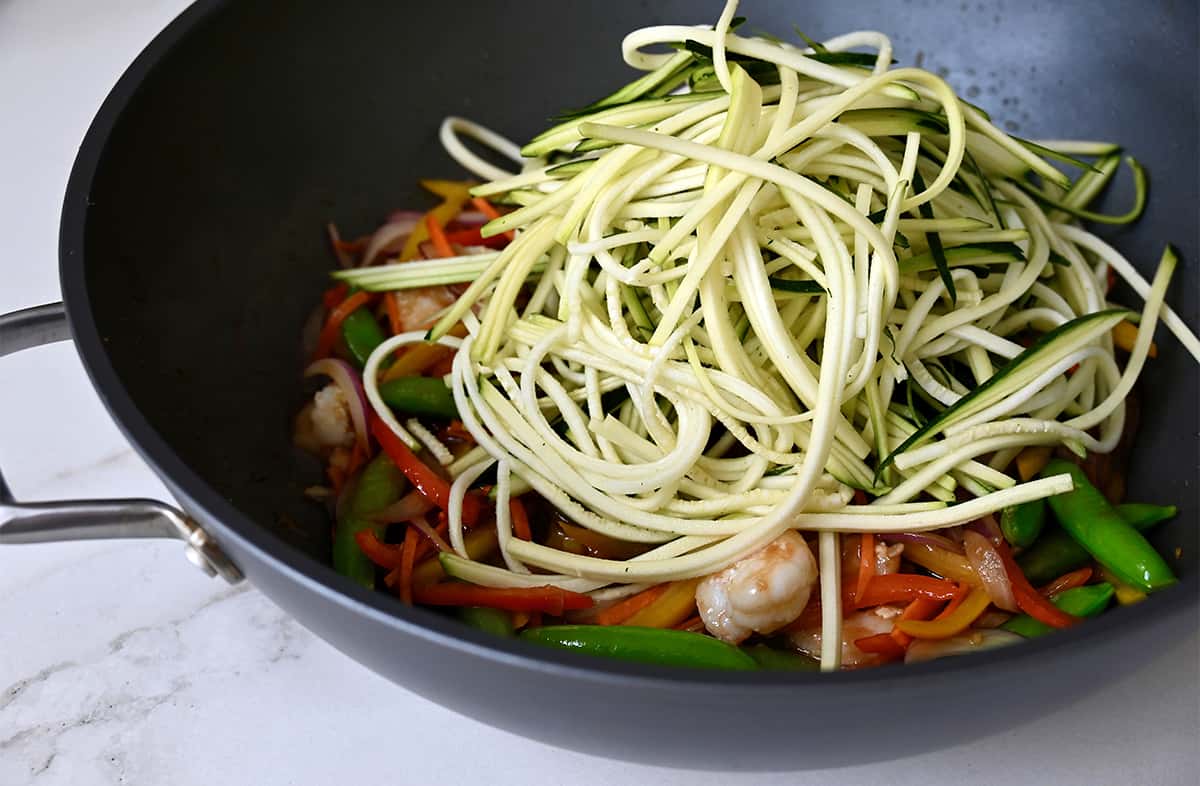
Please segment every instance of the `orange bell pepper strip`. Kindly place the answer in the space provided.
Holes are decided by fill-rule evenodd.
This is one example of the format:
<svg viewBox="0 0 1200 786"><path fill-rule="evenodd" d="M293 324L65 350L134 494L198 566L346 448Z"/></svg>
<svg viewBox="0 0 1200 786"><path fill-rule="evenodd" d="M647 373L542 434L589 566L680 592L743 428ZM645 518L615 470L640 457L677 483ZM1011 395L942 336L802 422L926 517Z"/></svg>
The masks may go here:
<svg viewBox="0 0 1200 786"><path fill-rule="evenodd" d="M695 591L701 579L694 578L671 582L663 593L651 603L627 618L622 624L641 627L672 628L688 619L696 612Z"/></svg>
<svg viewBox="0 0 1200 786"><path fill-rule="evenodd" d="M669 584L660 584L648 588L638 593L612 605L597 614L595 622L601 625L612 625L624 623L627 619L654 602L666 592Z"/></svg>

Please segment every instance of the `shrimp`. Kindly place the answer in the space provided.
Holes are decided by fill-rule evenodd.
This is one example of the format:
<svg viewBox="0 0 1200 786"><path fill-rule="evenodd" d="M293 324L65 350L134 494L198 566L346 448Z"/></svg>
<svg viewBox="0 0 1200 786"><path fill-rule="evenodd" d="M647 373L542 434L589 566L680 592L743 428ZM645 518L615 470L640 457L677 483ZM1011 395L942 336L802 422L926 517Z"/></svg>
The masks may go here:
<svg viewBox="0 0 1200 786"><path fill-rule="evenodd" d="M396 292L391 295L396 298L400 321L398 327L401 333L430 327L438 315L458 299L458 294L452 289L446 286L430 286Z"/></svg>
<svg viewBox="0 0 1200 786"><path fill-rule="evenodd" d="M855 612L845 617L842 623L841 661L842 668L858 668L867 666L878 665L881 661L881 655L862 651L853 643L859 639L892 631L896 618L903 610L898 607L885 605L863 611ZM822 635L820 623L814 626L791 631L788 635L789 642L799 651L814 658L820 658Z"/></svg>
<svg viewBox="0 0 1200 786"><path fill-rule="evenodd" d="M354 444L355 433L345 393L340 387L330 383L317 392L311 402L303 408L296 418L294 432L294 441L297 446L315 455L326 456L336 448L347 448Z"/></svg>
<svg viewBox="0 0 1200 786"><path fill-rule="evenodd" d="M733 644L739 643L755 632L765 634L774 632L797 618L806 606L817 580L818 566L805 540L793 530L785 533L759 551L740 560L724 570L705 577L696 588L696 601L700 616L709 632L720 639Z"/></svg>

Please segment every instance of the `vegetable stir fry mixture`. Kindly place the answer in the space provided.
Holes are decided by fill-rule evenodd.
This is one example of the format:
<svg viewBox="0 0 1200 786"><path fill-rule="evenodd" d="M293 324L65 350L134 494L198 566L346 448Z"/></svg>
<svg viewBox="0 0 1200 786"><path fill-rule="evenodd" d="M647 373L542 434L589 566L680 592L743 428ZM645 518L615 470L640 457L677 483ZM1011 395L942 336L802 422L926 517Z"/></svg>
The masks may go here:
<svg viewBox="0 0 1200 786"><path fill-rule="evenodd" d="M371 236L348 242L329 227L339 267L323 302L307 375L324 383L296 420L296 443L324 458L330 485L309 490L332 507L335 568L366 587L381 586L411 604L451 607L474 627L551 646L658 664L737 669L833 669L918 661L998 646L1041 635L1170 586L1175 576L1142 532L1175 514L1172 507L1122 503L1124 464L1135 425L1134 387L1161 323L1200 361L1200 342L1164 302L1177 260L1168 246L1151 281L1084 225L1134 222L1146 203L1147 179L1142 167L1109 142L1027 141L1003 132L932 72L894 65L891 43L879 32L854 32L822 42L743 35L731 1L712 27L658 26L634 31L623 42L624 61L645 75L598 101L568 112L521 148L467 119L448 118L440 130L447 153L479 180L422 182L441 202L426 214L397 212ZM1135 185L1134 204L1122 215L1099 213L1091 206L1125 163ZM1140 312L1108 302L1117 280L1141 298Z"/></svg>

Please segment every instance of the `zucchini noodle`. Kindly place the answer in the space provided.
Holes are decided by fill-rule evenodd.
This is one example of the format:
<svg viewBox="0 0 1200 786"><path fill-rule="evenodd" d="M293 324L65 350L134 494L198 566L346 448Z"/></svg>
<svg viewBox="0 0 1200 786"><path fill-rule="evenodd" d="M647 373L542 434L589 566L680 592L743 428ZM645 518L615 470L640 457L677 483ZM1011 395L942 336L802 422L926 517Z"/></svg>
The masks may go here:
<svg viewBox="0 0 1200 786"><path fill-rule="evenodd" d="M428 334L455 348L448 331L461 321L468 328L448 378L460 417L479 447L456 461L419 423L404 429L380 398L376 377L385 357L426 334L403 334L380 345L366 365L366 395L377 414L410 446L426 445L454 477L448 513L455 576L491 587L559 586L616 600L657 581L711 575L793 529L818 533L824 669L838 668L841 616L838 532L920 532L963 524L1011 505L1071 490L1067 474L1019 482L1004 471L1020 448L1047 445L1111 452L1124 424L1124 402L1144 364L1155 325L1161 320L1200 361L1200 341L1163 302L1175 263L1169 249L1150 284L1119 253L1071 220L1104 184L1089 170L1086 199L1064 191L1072 182L1029 145L1002 132L933 73L891 66L891 43L879 32L856 32L824 42L820 52L874 51L874 67L822 63L812 49L734 33L736 2L729 2L715 27L655 26L629 33L621 47L627 63L675 92L599 102L519 147L473 122L449 117L440 133L449 155L485 181L471 192L517 208L483 227L483 237L515 230L515 242L490 255L345 271L338 278L376 291L467 280L471 285ZM508 500L533 489L578 526L651 549L628 560L600 559L513 537ZM462 510L467 487L496 467L497 529L504 568L470 561L464 545ZM1109 332L1130 313L1107 309L1102 279L1110 267L1146 299L1136 345L1121 371ZM515 175L488 163L464 146L460 134L522 164ZM1117 156L1107 142L1045 142L1063 155ZM872 504L850 504L857 489L874 497ZM667 44L679 52L649 55L646 47ZM691 81L666 78L692 67Z"/></svg>

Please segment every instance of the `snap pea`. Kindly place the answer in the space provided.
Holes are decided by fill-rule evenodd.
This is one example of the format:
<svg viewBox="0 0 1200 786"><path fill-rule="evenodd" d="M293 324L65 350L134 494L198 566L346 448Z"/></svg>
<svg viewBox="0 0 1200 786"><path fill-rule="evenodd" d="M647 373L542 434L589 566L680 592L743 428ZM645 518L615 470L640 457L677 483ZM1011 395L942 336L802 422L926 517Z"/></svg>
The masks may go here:
<svg viewBox="0 0 1200 786"><path fill-rule="evenodd" d="M1033 544L1042 532L1045 519L1045 502L1042 498L1006 508L1001 513L1000 525L1001 530L1006 540L1015 547L1026 548Z"/></svg>
<svg viewBox="0 0 1200 786"><path fill-rule="evenodd" d="M626 626L562 625L528 629L520 634L522 639L550 646L595 655L656 665L716 669L752 670L757 668L756 660L739 649L714 638L695 633L677 630Z"/></svg>
<svg viewBox="0 0 1200 786"><path fill-rule="evenodd" d="M1032 584L1044 584L1063 574L1084 566L1090 559L1089 553L1064 531L1056 526L1047 531L1026 551L1017 557L1017 562ZM1173 517L1177 511L1177 507L1138 503L1129 503L1116 506L1117 513L1129 524L1139 531L1143 531L1155 524Z"/></svg>
<svg viewBox="0 0 1200 786"><path fill-rule="evenodd" d="M354 311L343 320L341 327L341 333L347 349L360 368L365 365L370 355L384 340L384 335L376 319L367 307L360 307Z"/></svg>
<svg viewBox="0 0 1200 786"><path fill-rule="evenodd" d="M373 588L375 583L375 568L358 547L355 535L366 530L373 530L377 536L382 536L382 526L372 521L370 515L397 501L406 490L407 482L404 476L387 455L381 453L365 466L349 490L338 514L333 546L333 565L337 571L368 588Z"/></svg>
<svg viewBox="0 0 1200 786"><path fill-rule="evenodd" d="M805 671L814 672L819 671L819 662L813 659L795 652L778 649L762 643L743 647L741 650L752 657L761 669L777 671Z"/></svg>
<svg viewBox="0 0 1200 786"><path fill-rule="evenodd" d="M1095 616L1107 608L1114 594L1114 587L1106 582L1069 589L1050 598L1051 602L1061 610L1077 617L1090 617ZM1028 638L1033 638L1055 631L1052 627L1023 613L1002 624L1001 628Z"/></svg>
<svg viewBox="0 0 1200 786"><path fill-rule="evenodd" d="M1146 592L1153 592L1175 583L1176 579L1164 559L1136 529L1124 521L1099 490L1091 484L1078 465L1056 458L1043 471L1043 476L1069 474L1075 487L1070 493L1049 497L1049 505L1063 529L1096 560L1123 581Z"/></svg>
<svg viewBox="0 0 1200 786"><path fill-rule="evenodd" d="M1177 514L1177 507L1173 505L1158 505L1146 503L1126 503L1115 506L1116 511L1123 519L1137 530L1142 531L1153 525L1172 518Z"/></svg>
<svg viewBox="0 0 1200 786"><path fill-rule="evenodd" d="M498 609L482 607L464 607L459 610L458 615L461 620L472 627L501 636L511 636L514 630L511 616L508 612Z"/></svg>
<svg viewBox="0 0 1200 786"><path fill-rule="evenodd" d="M409 415L453 419L459 416L451 391L441 378L406 376L390 380L379 385L379 392L384 402L399 412Z"/></svg>

